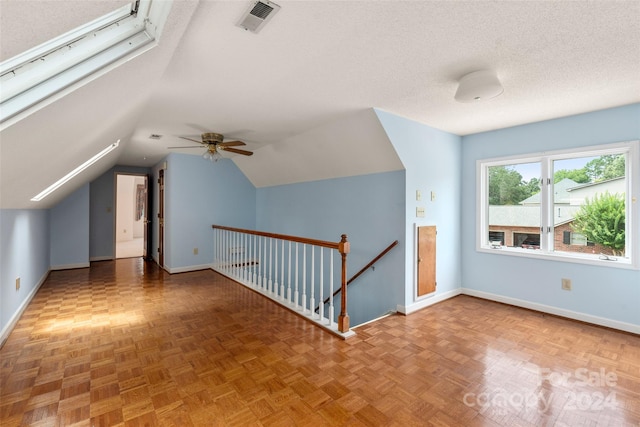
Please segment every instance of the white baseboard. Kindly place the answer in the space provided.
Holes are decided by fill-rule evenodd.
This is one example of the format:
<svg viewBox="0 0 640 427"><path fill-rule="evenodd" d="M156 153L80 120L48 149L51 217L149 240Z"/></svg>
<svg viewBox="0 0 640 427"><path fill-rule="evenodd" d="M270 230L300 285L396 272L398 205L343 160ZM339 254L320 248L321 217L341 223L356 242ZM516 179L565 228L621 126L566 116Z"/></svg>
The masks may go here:
<svg viewBox="0 0 640 427"><path fill-rule="evenodd" d="M202 270L207 269L211 269L211 264L204 264L202 265L198 265L182 267L170 268L172 267L164 267L165 270L171 274L188 272Z"/></svg>
<svg viewBox="0 0 640 427"><path fill-rule="evenodd" d="M407 315L424 308L461 294L463 289L459 288L451 291L433 295L420 300L408 306L397 305L397 312Z"/></svg>
<svg viewBox="0 0 640 427"><path fill-rule="evenodd" d="M95 257L90 257L90 262L99 261L103 261L112 260L114 259L113 256L99 256Z"/></svg>
<svg viewBox="0 0 640 427"><path fill-rule="evenodd" d="M88 263L82 263L72 264L60 265L52 266L51 265L50 270L62 270L71 269L86 268L90 267L90 263L86 262Z"/></svg>
<svg viewBox="0 0 640 427"><path fill-rule="evenodd" d="M462 288L462 294L468 295L480 298L503 303L559 316L584 322L620 330L636 334L640 334L640 325L637 325L582 313L528 301L499 295L471 289L466 288Z"/></svg>
<svg viewBox="0 0 640 427"><path fill-rule="evenodd" d="M46 280L51 270L48 270L41 278L36 285L32 290L27 296L3 329L0 332L0 346L2 346L20 318L24 311L27 307L39 289Z"/></svg>

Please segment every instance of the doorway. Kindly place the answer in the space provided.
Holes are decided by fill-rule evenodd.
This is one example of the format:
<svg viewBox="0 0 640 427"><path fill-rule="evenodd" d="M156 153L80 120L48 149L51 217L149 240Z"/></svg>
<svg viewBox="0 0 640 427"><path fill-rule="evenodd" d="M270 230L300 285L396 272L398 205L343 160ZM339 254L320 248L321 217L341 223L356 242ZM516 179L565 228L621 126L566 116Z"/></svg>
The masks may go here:
<svg viewBox="0 0 640 427"><path fill-rule="evenodd" d="M147 194L148 180L146 175L116 174L116 195L115 236L115 259L146 256L147 240Z"/></svg>

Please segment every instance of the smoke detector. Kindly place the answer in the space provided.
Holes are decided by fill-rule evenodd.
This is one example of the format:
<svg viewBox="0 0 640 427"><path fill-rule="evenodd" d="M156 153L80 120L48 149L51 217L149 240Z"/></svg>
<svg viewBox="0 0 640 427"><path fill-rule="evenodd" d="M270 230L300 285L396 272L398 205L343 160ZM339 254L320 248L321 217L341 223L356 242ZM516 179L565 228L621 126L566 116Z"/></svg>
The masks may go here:
<svg viewBox="0 0 640 427"><path fill-rule="evenodd" d="M261 0L252 2L240 20L237 25L238 26L254 33L258 33L264 26L279 10L280 6L267 0Z"/></svg>

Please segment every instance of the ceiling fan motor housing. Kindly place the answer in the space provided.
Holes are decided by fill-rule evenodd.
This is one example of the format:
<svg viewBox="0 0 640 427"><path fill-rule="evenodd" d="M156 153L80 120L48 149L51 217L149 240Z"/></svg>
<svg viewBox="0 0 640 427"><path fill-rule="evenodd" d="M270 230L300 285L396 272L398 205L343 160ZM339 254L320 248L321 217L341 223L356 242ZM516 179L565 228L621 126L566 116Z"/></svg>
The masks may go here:
<svg viewBox="0 0 640 427"><path fill-rule="evenodd" d="M203 143L210 144L222 143L224 138L222 134L216 133L204 133L201 135Z"/></svg>

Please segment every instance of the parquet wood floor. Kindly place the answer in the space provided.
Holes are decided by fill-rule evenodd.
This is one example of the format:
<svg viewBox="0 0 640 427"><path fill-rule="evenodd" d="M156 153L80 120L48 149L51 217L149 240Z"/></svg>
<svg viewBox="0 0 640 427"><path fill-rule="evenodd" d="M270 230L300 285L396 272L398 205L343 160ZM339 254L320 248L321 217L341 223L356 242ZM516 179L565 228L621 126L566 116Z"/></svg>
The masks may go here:
<svg viewBox="0 0 640 427"><path fill-rule="evenodd" d="M93 263L90 269L51 272L0 352L0 425L5 426L30 425L41 426L327 426L638 426L640 422L640 337L460 295L407 317L397 314L357 328L357 336L344 342L253 292L208 270L171 276L139 258Z"/></svg>

